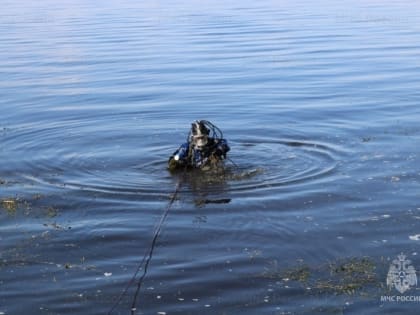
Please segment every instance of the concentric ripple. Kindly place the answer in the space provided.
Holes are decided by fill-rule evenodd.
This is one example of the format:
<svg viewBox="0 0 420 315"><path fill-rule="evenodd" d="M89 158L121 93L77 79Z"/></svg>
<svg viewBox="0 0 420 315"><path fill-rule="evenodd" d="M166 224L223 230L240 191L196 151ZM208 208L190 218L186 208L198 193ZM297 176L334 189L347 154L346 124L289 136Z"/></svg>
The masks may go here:
<svg viewBox="0 0 420 315"><path fill-rule="evenodd" d="M232 190L248 191L258 189L264 189L282 186L302 185L316 181L320 181L329 177L334 173L337 167L339 151L331 145L325 143L284 139L277 139L262 138L244 141L237 144L241 149L241 152L247 152L243 155L233 154L232 158L238 166L233 173L232 178L234 180Z"/></svg>
<svg viewBox="0 0 420 315"><path fill-rule="evenodd" d="M31 156L21 156L14 169L25 180L46 186L117 196L132 195L142 195L150 197L166 195L172 192L177 176L172 176L166 169L166 154L172 151L174 146L162 144L166 136L152 133L148 138L148 150L142 150L140 156L138 148L138 130L128 128L120 133L114 130L110 138L106 131L99 134L97 128L92 128L89 121L82 120L38 126L28 126L10 133L5 142L11 151L22 151L24 147L31 151ZM248 192L282 186L301 185L326 179L333 174L336 169L340 152L335 146L317 141L289 139L276 139L260 136L231 142L232 150L222 175L202 172L187 175L189 185L183 189L190 190L246 191ZM114 120L113 125L119 125L118 119L127 124L127 117L122 116ZM13 165L15 161L11 160L9 164Z"/></svg>
<svg viewBox="0 0 420 315"><path fill-rule="evenodd" d="M171 178L166 170L166 152L170 151L169 146L162 148L160 136L155 131L139 130L139 121L128 115L117 115L113 117L96 117L94 122L90 119L77 119L52 123L23 124L14 128L3 137L5 155L8 159L4 160L1 168L2 174L9 182L15 182L23 184L36 184L37 189L45 191L57 189L76 190L112 196L138 195L151 197L169 193L173 187ZM141 141L142 137L147 138L147 150L143 150ZM18 152L32 152L26 156Z"/></svg>

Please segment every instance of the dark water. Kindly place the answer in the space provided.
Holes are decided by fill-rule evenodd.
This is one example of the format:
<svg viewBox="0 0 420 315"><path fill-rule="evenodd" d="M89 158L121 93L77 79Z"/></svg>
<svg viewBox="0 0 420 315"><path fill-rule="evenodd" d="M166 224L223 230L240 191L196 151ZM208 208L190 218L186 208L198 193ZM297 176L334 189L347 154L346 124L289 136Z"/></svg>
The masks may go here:
<svg viewBox="0 0 420 315"><path fill-rule="evenodd" d="M191 121L206 118L222 128L232 148L230 156L238 167L228 162L225 177L216 179L191 175L186 178L163 226L137 304L137 314L418 314L419 302L381 302L381 295L400 295L395 289L387 290L386 279L390 263L402 251L420 271L419 239L420 229L420 125L420 6L414 1L283 2L233 1L184 2L70 1L3 1L0 13L0 199L0 314L107 314L132 277L144 253L148 250L154 231L180 178L166 172L167 157L184 141ZM112 314L129 314L135 289L132 285ZM411 287L404 295L420 296L420 285ZM347 272L350 264L364 267L363 271ZM211 202L229 199L228 203Z"/></svg>

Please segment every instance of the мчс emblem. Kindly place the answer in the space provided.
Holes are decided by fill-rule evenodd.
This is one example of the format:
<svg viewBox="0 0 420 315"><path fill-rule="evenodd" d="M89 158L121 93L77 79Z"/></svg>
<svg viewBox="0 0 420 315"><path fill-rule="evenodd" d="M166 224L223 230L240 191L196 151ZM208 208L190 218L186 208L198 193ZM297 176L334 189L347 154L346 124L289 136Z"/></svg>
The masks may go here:
<svg viewBox="0 0 420 315"><path fill-rule="evenodd" d="M410 265L411 261L407 259L405 255L402 252L398 257L398 259L394 259L391 264L387 276L387 284L390 289L394 287L402 294L413 286L417 286L417 280L416 271L413 266Z"/></svg>

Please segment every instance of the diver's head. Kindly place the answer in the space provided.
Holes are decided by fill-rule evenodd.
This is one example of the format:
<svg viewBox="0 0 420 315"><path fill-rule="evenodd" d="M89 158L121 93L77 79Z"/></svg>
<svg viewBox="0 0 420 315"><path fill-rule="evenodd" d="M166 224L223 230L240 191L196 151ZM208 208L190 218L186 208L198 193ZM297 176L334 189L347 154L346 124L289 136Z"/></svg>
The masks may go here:
<svg viewBox="0 0 420 315"><path fill-rule="evenodd" d="M190 140L196 149L202 149L208 142L208 138L210 131L205 125L204 121L196 121L192 123L191 132L191 138Z"/></svg>

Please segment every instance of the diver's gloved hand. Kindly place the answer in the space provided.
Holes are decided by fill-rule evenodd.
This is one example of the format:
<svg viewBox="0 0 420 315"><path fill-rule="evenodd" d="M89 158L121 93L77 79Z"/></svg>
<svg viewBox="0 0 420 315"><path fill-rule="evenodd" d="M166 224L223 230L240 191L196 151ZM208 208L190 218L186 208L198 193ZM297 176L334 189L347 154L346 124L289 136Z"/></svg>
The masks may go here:
<svg viewBox="0 0 420 315"><path fill-rule="evenodd" d="M181 167L181 163L178 163L180 162L176 160L172 157L171 157L168 162L168 167L169 171L174 171L180 168Z"/></svg>

